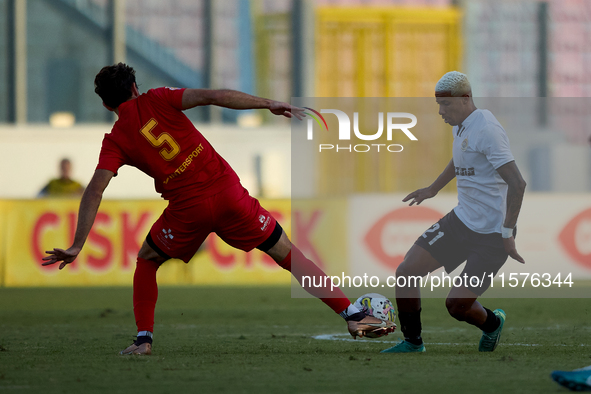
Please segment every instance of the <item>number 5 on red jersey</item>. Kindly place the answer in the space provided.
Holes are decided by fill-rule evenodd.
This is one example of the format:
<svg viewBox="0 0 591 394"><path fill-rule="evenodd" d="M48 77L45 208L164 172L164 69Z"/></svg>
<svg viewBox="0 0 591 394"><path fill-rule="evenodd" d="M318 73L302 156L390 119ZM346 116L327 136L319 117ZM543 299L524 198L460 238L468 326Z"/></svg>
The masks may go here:
<svg viewBox="0 0 591 394"><path fill-rule="evenodd" d="M179 145L170 134L165 132L161 134L156 138L152 133L152 131L159 123L152 117L140 130L140 132L148 141L153 147L157 148L161 146L166 143L170 146L170 150L165 149L165 148L159 151L160 154L164 160L169 161L175 158L179 154L181 149Z"/></svg>

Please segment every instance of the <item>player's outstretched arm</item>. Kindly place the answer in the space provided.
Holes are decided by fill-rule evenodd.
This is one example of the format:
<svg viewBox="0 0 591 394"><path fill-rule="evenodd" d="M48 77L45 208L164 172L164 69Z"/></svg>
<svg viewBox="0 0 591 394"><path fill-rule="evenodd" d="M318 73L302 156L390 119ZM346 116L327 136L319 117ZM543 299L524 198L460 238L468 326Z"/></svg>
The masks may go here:
<svg viewBox="0 0 591 394"><path fill-rule="evenodd" d="M455 171L454 164L452 158L444 170L434 182L428 187L416 190L405 197L402 201L405 202L412 200L409 205L410 206L415 204L420 205L421 202L425 200L433 197L455 177Z"/></svg>
<svg viewBox="0 0 591 394"><path fill-rule="evenodd" d="M296 107L286 103L262 98L238 91L225 89L218 90L208 89L187 89L183 92L182 103L183 110L193 108L198 106L213 105L237 110L256 109L269 109L273 114L284 116L289 118L294 117L301 120L305 116L303 108Z"/></svg>
<svg viewBox="0 0 591 394"><path fill-rule="evenodd" d="M526 186L526 183L521 174L514 160L496 169L498 173L508 185L507 198L507 204L505 220L502 227L512 230L515 227L520 210ZM515 244L515 240L513 236L507 237L503 236L503 241L505 249L510 256L519 262L524 264L525 261L517 252Z"/></svg>
<svg viewBox="0 0 591 394"><path fill-rule="evenodd" d="M105 189L114 175L114 173L107 170L99 169L95 171L93 178L85 190L80 203L78 221L74 239L72 246L66 250L55 248L51 251L45 251L49 255L43 258L43 266L49 265L61 262L59 269L63 269L66 265L74 261L80 252L86 240L94 222Z"/></svg>

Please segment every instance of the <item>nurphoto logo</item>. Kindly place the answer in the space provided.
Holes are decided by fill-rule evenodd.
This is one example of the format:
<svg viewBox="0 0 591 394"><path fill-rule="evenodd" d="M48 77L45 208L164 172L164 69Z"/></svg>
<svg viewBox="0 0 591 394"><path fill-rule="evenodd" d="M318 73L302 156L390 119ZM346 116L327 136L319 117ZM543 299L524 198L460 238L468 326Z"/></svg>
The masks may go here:
<svg viewBox="0 0 591 394"><path fill-rule="evenodd" d="M378 112L378 130L372 134L363 134L359 129L359 112L353 112L353 128L354 138L364 141L375 141L381 138L384 132L384 117L386 120L386 139L391 142L395 131L401 131L412 141L418 140L410 129L417 125L417 117L411 113L401 112L388 112L385 117L383 112ZM351 121L349 115L343 111L335 109L321 109L320 112L308 107L303 107L311 112L305 112L309 117L307 120L307 140L314 140L314 120L322 130L329 131L328 125L322 114L332 114L336 115L338 123L338 141L351 141L352 137L351 128ZM376 143L370 144L365 143L361 144L325 144L321 143L319 146L319 152L328 151L332 150L338 152L368 152L374 150L378 152L383 151L394 153L403 152L403 146L399 144L380 144ZM406 123L400 123L399 119L406 119L411 121Z"/></svg>

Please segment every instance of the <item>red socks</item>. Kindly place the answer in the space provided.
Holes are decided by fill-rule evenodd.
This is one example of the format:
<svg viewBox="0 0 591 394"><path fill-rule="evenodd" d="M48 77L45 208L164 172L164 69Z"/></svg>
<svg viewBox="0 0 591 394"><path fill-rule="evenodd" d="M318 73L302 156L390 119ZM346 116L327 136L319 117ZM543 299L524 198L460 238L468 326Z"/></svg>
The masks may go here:
<svg viewBox="0 0 591 394"><path fill-rule="evenodd" d="M134 313L138 332L143 331L153 332L154 320L154 312L158 296L158 289L156 279L156 274L160 264L146 259L138 258L133 280L133 297ZM318 282L327 276L323 271L310 260L306 258L298 248L293 245L291 251L279 265L290 272L302 285L302 276L313 278ZM325 287L317 287L311 282L306 279L304 288L307 292L321 300L338 314L342 313L351 305L350 301L340 289L336 287L332 291L330 285Z"/></svg>
<svg viewBox="0 0 591 394"><path fill-rule="evenodd" d="M279 265L283 268L291 272L298 282L302 285L302 277L307 276L312 278L316 277L318 282L321 283L320 279L327 276L323 271L310 260L306 258L300 250L293 244L291 251ZM315 287L306 278L306 286L302 286L308 293L318 298L332 309L338 314L344 311L351 305L350 301L338 286L331 290L330 285L326 287Z"/></svg>
<svg viewBox="0 0 591 394"><path fill-rule="evenodd" d="M138 332L143 331L148 331L153 332L154 320L154 312L158 296L158 289L156 279L156 273L160 264L146 259L138 258L133 280L133 297L134 313Z"/></svg>

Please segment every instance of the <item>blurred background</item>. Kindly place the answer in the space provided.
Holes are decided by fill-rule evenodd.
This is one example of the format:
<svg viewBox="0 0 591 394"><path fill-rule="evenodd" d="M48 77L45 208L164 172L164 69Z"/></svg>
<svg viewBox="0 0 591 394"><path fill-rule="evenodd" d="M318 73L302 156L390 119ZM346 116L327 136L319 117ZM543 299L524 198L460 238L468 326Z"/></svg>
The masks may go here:
<svg viewBox="0 0 591 394"><path fill-rule="evenodd" d="M583 0L316 0L0 0L0 286L129 284L137 251L149 228L165 206L154 191L152 180L132 167L124 167L110 185L84 252L66 274L56 275L55 268L39 267L45 249L68 246L73 237L80 194L94 172L104 134L109 132L115 119L94 92L94 77L103 66L122 61L134 66L141 93L156 87L228 88L288 102L297 97L424 97L433 106L434 85L444 73L456 69L469 75L477 107L490 108L507 130L516 161L529 186L520 221L522 254L540 264L536 269L553 273L561 267L583 278L591 278L591 150L588 140L591 133L591 1ZM290 122L264 111L236 111L208 107L186 111L189 118L236 171L245 187L277 217L302 251L328 272L361 269L373 264L390 276L417 235L456 204L453 181L428 209L405 211L400 201L406 193L429 184L441 172L451 157L452 128L439 122L402 153L327 154L315 163L294 151ZM159 275L160 284L286 283L290 277L262 254L235 251L212 235L205 244L205 252L196 254L199 264L170 263ZM309 168L304 189L292 184L293 169ZM290 197L320 197L294 206ZM53 196L72 197L68 199L34 199Z"/></svg>
<svg viewBox="0 0 591 394"><path fill-rule="evenodd" d="M102 66L123 60L135 68L141 92L158 86L228 88L285 101L293 97L431 97L435 81L445 72L456 69L469 74L475 97L591 97L591 3L583 0L542 1L414 0L166 0L0 0L0 198L34 198L49 179L57 176L60 160L67 156L72 162L72 176L85 185L93 174L103 134L109 131L114 119L94 93L93 78ZM289 123L261 110L244 112L203 107L186 113L236 169L248 189L257 196L290 197L291 189L289 180L290 166ZM508 131L531 191L591 191L591 163L587 141L590 133L585 105L567 110L553 107L531 114L536 129ZM114 182L105 195L112 198L154 198L152 182L134 169L125 169L128 182ZM405 191L416 186L407 170L393 175L410 179L384 186L383 191ZM561 174L578 172L577 181L568 182ZM445 148L451 140L451 135L444 135L441 142ZM433 164L438 169L448 161L446 157ZM570 127L565 127L565 116L570 120Z"/></svg>

